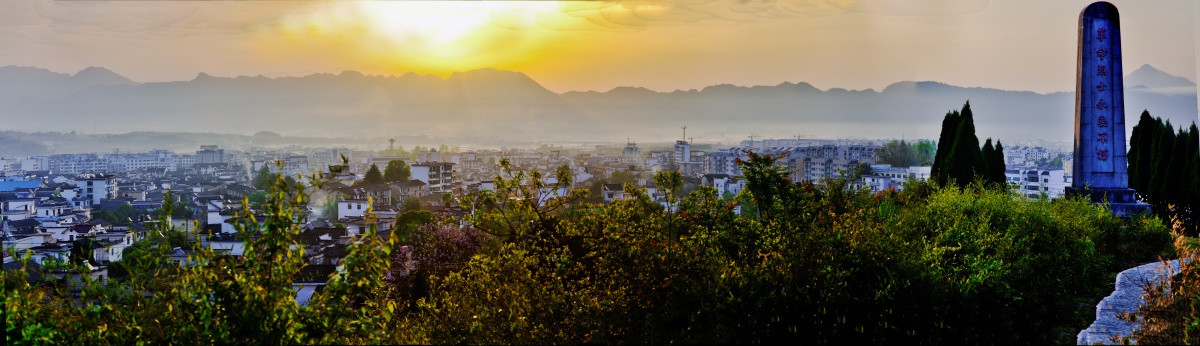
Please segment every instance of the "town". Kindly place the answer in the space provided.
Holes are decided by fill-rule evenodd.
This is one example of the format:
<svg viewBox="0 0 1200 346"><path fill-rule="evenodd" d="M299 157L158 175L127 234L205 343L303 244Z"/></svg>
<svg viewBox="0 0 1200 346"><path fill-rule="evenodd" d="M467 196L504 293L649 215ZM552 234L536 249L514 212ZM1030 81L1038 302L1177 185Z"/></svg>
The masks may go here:
<svg viewBox="0 0 1200 346"><path fill-rule="evenodd" d="M289 180L310 184L316 176L322 183L311 188L313 197L301 239L308 265L295 284L302 304L313 291L301 288L318 286L334 272L348 245L373 224L379 230L392 230L400 213L420 208L442 217L461 220L471 207L459 205L456 198L492 188L492 179L501 174L500 161L506 158L513 170L551 172L565 166L571 174L570 184L560 184L551 176L538 192L540 203L567 195L570 189L589 189L587 203L606 203L626 197L626 188L639 188L665 207L671 207L652 179L656 171L679 171L685 192L706 184L727 199L737 195L746 187L737 163L751 153L774 155L793 181L821 182L830 179L847 179L849 186L877 192L903 189L905 181L930 179L930 162L904 166L883 156L881 148L908 144L897 140L750 139L725 149L682 139L669 146L660 144L644 149L632 142L587 148L550 146L515 149L414 148L411 152L395 146L394 140L383 150L354 150L347 148L251 148L239 151L206 144L192 154L158 150L144 153L64 154L18 158L0 158L0 224L2 228L5 266L20 267L14 257L28 255L33 262L44 267L48 279L75 276L65 269L73 251L90 250L88 261L93 279L103 281L109 276L105 264L121 260L123 251L143 236L166 202L174 206L170 221L206 246L236 256L241 255L242 241L237 235L235 216L247 202L252 211L261 204L271 177L278 173ZM1058 198L1071 183L1069 155L1042 147L1015 146L1004 148L1007 180L1015 191L1030 198ZM191 249L177 248L171 260L185 262Z"/></svg>

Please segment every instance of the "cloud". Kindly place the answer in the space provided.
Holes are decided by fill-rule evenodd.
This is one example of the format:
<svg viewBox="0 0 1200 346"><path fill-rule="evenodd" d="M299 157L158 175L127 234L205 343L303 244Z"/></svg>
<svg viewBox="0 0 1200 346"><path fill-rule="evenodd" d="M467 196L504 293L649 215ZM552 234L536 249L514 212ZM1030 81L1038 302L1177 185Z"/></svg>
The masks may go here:
<svg viewBox="0 0 1200 346"><path fill-rule="evenodd" d="M988 0L619 0L615 1L584 1L563 3L563 12L584 22L607 28L636 28L705 22L709 24L733 24L741 22L858 13L897 16L962 15L987 9ZM553 27L561 23L544 23Z"/></svg>
<svg viewBox="0 0 1200 346"><path fill-rule="evenodd" d="M846 0L842 1L830 0L831 4L843 10L854 12L887 15L910 16L943 15L957 15L973 13L986 9L989 4L989 0Z"/></svg>
<svg viewBox="0 0 1200 346"><path fill-rule="evenodd" d="M46 27L58 33L104 32L111 33L157 33L165 31L188 31L202 34L243 32L260 25L268 25L280 17L311 4L307 2L287 1L248 2L198 1L191 2L177 1L148 2L138 1L64 1L42 0L0 0L0 27L29 26Z"/></svg>

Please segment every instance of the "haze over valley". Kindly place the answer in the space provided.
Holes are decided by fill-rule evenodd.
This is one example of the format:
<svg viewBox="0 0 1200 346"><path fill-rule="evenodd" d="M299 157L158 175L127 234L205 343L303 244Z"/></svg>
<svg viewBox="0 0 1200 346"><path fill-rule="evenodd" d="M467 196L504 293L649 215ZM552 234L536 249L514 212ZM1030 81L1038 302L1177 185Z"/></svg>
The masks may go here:
<svg viewBox="0 0 1200 346"><path fill-rule="evenodd" d="M454 73L445 78L429 75L375 76L349 71L338 74L316 74L300 77L218 77L202 73L188 81L137 83L105 68L93 67L71 74L30 67L0 66L0 119L10 131L109 134L132 132L175 132L253 135L261 130L308 138L429 137L486 140L497 142L568 141L669 140L677 137L681 125L689 126L689 137L713 141L739 141L747 136L825 138L934 138L943 114L969 100L977 112L980 135L1015 140L1037 139L1070 142L1074 91L1047 93L958 86L932 81L899 81L881 90L849 90L833 87L823 89L801 81L768 86L713 85L697 90L656 91L634 86L601 91L551 92L523 73L491 69ZM1192 81L1144 65L1126 75L1126 119L1134 119L1144 109L1184 127L1197 119L1196 87Z"/></svg>

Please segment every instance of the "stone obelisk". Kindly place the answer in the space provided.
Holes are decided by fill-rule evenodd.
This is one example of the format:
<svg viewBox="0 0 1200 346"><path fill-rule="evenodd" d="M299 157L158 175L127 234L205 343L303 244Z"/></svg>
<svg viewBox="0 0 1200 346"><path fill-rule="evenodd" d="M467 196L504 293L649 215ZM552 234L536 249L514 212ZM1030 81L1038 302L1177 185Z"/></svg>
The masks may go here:
<svg viewBox="0 0 1200 346"><path fill-rule="evenodd" d="M1073 173L1074 179L1068 193L1087 196L1095 203L1107 203L1116 215L1125 216L1149 211L1149 205L1136 201L1136 191L1128 188L1124 105L1123 98L1123 75L1119 16L1116 7L1109 3L1101 1L1093 3L1085 8L1080 15L1078 50Z"/></svg>

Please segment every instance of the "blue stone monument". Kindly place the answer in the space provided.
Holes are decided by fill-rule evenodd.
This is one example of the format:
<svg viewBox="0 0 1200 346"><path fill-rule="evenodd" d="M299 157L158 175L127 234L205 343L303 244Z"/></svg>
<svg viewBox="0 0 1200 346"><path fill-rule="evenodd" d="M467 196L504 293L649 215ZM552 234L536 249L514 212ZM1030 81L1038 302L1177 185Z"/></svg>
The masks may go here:
<svg viewBox="0 0 1200 346"><path fill-rule="evenodd" d="M1094 203L1106 203L1117 216L1124 216L1149 212L1149 205L1136 200L1136 192L1128 187L1124 106L1123 99L1123 76L1119 17L1116 7L1109 3L1101 1L1093 3L1085 8L1080 15L1078 50L1073 173L1074 179L1068 194L1087 196Z"/></svg>

